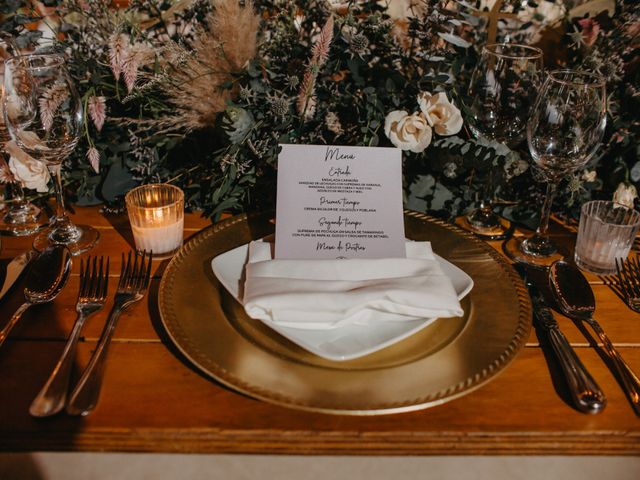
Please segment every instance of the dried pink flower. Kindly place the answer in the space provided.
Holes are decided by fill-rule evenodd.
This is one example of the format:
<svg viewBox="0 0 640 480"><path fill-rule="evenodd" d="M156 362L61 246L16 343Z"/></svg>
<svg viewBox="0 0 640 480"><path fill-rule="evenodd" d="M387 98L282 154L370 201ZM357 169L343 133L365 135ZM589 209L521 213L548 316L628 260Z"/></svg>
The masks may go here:
<svg viewBox="0 0 640 480"><path fill-rule="evenodd" d="M307 70L304 76L297 101L297 108L298 114L302 115L305 111L308 101L308 99L312 97L315 89L315 80L316 76L314 74L311 70Z"/></svg>
<svg viewBox="0 0 640 480"><path fill-rule="evenodd" d="M137 55L133 54L133 55L128 56L124 64L123 73L125 83L127 87L128 92L131 93L135 84L137 77L139 64Z"/></svg>
<svg viewBox="0 0 640 480"><path fill-rule="evenodd" d="M136 43L127 50L127 54L122 66L122 71L127 88L129 93L133 90L138 74L139 67L148 63L150 59L154 59L155 57L153 52L151 49L140 43Z"/></svg>
<svg viewBox="0 0 640 480"><path fill-rule="evenodd" d="M102 130L106 117L106 100L104 96L91 96L88 100L88 109L89 115L98 131Z"/></svg>
<svg viewBox="0 0 640 480"><path fill-rule="evenodd" d="M49 131L53 124L55 113L62 103L64 102L68 95L67 87L63 84L58 83L53 85L44 92L42 96L38 101L40 110L41 121L45 130Z"/></svg>
<svg viewBox="0 0 640 480"><path fill-rule="evenodd" d="M304 76L296 103L298 114L307 119L311 118L316 108L310 109L311 100L314 100L315 90L315 83L319 68L325 62L328 57L329 50L333 37L333 30L334 24L333 17L329 16L316 41L313 47L311 59ZM315 100L312 105L315 107Z"/></svg>
<svg viewBox="0 0 640 480"><path fill-rule="evenodd" d="M126 34L123 33L113 34L109 41L109 59L114 76L117 81L119 79L124 66L124 62L127 57L127 52L130 43L129 38Z"/></svg>
<svg viewBox="0 0 640 480"><path fill-rule="evenodd" d="M595 42L598 36L600 30L600 26L594 19L588 18L584 18L577 21L582 29L582 40L584 44L588 46L592 46Z"/></svg>
<svg viewBox="0 0 640 480"><path fill-rule="evenodd" d="M95 173L99 173L100 158L100 154L98 150L94 147L90 147L87 152L87 157L91 165L95 172Z"/></svg>
<svg viewBox="0 0 640 480"><path fill-rule="evenodd" d="M329 16L312 50L312 55L311 64L321 66L325 62L328 57L329 50L333 37L333 30L334 24L333 17Z"/></svg>

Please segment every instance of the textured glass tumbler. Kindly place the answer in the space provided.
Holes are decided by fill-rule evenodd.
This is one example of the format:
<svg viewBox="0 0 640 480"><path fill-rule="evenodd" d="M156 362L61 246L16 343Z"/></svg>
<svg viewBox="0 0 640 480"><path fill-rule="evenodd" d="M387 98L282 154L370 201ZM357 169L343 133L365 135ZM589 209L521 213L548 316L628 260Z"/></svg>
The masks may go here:
<svg viewBox="0 0 640 480"><path fill-rule="evenodd" d="M611 201L592 201L584 204L581 209L581 214L575 252L575 262L579 267L596 274L605 275L616 273L615 258L625 259L631 248L640 225L640 212Z"/></svg>
<svg viewBox="0 0 640 480"><path fill-rule="evenodd" d="M184 208L184 194L182 190L172 185L166 184L151 184L137 187L126 194L125 200L134 238L136 249L142 251L153 252L154 257L169 257L183 244Z"/></svg>

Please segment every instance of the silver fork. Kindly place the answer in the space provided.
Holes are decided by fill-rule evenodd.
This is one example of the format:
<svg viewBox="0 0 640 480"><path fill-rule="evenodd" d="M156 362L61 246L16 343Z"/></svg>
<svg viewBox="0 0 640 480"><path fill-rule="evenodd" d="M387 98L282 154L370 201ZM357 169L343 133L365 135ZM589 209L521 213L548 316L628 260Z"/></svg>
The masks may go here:
<svg viewBox="0 0 640 480"><path fill-rule="evenodd" d="M69 383L77 345L81 331L86 319L104 307L108 289L109 267L109 260L107 256L106 265L103 256L99 257L88 258L86 264L81 259L80 280L80 287L76 305L77 317L61 356L44 386L32 402L29 411L32 416L43 417L54 415L65 407L69 387Z"/></svg>
<svg viewBox="0 0 640 480"><path fill-rule="evenodd" d="M612 276L604 277L605 283L613 288L619 294L624 297L626 304L634 311L640 313L640 263L637 257L626 259L627 260L615 258L617 274Z"/></svg>
<svg viewBox="0 0 640 480"><path fill-rule="evenodd" d="M99 397L107 352L114 332L117 321L122 311L143 298L149 285L151 271L152 253L143 252L141 256L136 251L133 264L130 251L126 261L122 253L122 265L119 282L115 296L114 304L97 346L77 385L71 395L66 410L70 415L86 415L94 409Z"/></svg>

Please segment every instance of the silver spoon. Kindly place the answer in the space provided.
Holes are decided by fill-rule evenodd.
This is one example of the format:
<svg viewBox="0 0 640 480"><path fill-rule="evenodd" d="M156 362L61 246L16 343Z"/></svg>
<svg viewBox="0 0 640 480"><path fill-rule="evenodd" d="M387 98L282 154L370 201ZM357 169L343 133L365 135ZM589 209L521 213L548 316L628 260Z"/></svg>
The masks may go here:
<svg viewBox="0 0 640 480"><path fill-rule="evenodd" d="M596 333L603 343L605 352L612 362L623 384L625 390L637 415L640 415L640 380L627 364L612 343L600 325L593 317L595 309L595 299L590 285L580 270L576 267L564 261L558 261L550 266L549 277L550 285L559 307L564 314L573 319L585 321Z"/></svg>
<svg viewBox="0 0 640 480"><path fill-rule="evenodd" d="M66 246L56 245L45 250L31 262L31 266L26 278L24 291L25 301L14 314L6 325L0 332L0 348L27 308L35 305L50 302L61 292L68 279L71 268L71 255Z"/></svg>

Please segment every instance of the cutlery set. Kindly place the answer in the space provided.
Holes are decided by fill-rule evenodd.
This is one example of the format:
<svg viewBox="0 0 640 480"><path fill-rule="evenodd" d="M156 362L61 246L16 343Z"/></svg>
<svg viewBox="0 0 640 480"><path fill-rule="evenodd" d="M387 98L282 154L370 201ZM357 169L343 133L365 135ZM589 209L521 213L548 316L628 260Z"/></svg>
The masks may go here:
<svg viewBox="0 0 640 480"><path fill-rule="evenodd" d="M575 406L580 411L586 413L597 413L603 410L606 405L606 397L596 382L584 366L579 358L562 332L551 311L550 307L532 279L524 273L524 278L532 300L534 325L545 333L554 352L557 357ZM522 267L521 263L516 267Z"/></svg>
<svg viewBox="0 0 640 480"><path fill-rule="evenodd" d="M123 253L119 281L114 298L114 303L96 348L91 357L77 384L69 394L72 368L81 331L87 318L104 308L108 294L109 274L109 258L93 256L81 261L79 291L76 306L77 317L61 356L44 386L33 401L29 410L31 415L37 417L51 416L65 409L69 415L86 415L94 409L98 400L107 352L120 314L130 306L143 298L148 288L151 275L152 253L128 253L126 259ZM30 306L53 301L66 285L71 269L71 254L65 246L56 245L45 250L32 261L24 283L25 302L15 313L7 324L0 332L0 347L23 314ZM9 264L2 293L9 289L33 254L29 253L20 256Z"/></svg>
<svg viewBox="0 0 640 480"><path fill-rule="evenodd" d="M582 273L576 266L561 260L555 262L549 267L544 282L530 272L524 264L515 265L529 289L534 311L534 324L546 334L559 362L576 409L584 413L598 413L604 409L607 402L604 393L584 366L561 331L550 310L550 303L561 313L578 323L583 322L593 330L602 343L602 350L610 362L610 367L618 378L636 414L640 417L640 380L624 360L600 325L593 317L595 309L595 299L590 285ZM610 279L604 284L617 285L624 283L640 286L640 271L637 260L618 262L618 273L614 279ZM553 301L548 303L540 290L550 291ZM629 268L628 262L634 266Z"/></svg>
<svg viewBox="0 0 640 480"><path fill-rule="evenodd" d="M71 375L78 341L86 319L104 308L108 294L110 262L108 257L91 257L81 260L79 293L76 305L77 317L61 356L45 384L31 404L29 411L32 416L43 417L55 415L65 409L69 415L86 415L94 409L99 397L107 353L120 313L143 298L148 288L151 274L152 253L122 254L121 270L112 308L95 350L75 387L70 391ZM575 408L584 413L600 413L607 404L605 395L579 358L562 332L551 311L551 303L560 312L577 322L584 322L595 332L636 414L640 416L640 380L624 360L593 315L595 308L595 299L589 283L578 268L564 261L557 261L549 267L544 280L540 279L540 270L516 263L516 267L528 287L534 310L534 325L545 334L559 362ZM27 264L31 263L25 282L24 294L25 300L0 332L0 347L28 307L53 301L66 285L71 269L71 254L66 247L57 245L49 248L37 256L32 252L20 255L7 266L4 284L0 290L0 298L10 288ZM640 312L640 263L636 259L616 261L617 274L603 278L604 282L620 295L632 310ZM549 303L544 292L550 292L553 300Z"/></svg>

